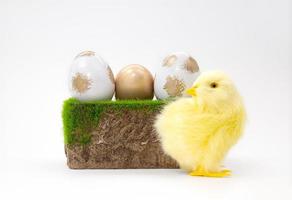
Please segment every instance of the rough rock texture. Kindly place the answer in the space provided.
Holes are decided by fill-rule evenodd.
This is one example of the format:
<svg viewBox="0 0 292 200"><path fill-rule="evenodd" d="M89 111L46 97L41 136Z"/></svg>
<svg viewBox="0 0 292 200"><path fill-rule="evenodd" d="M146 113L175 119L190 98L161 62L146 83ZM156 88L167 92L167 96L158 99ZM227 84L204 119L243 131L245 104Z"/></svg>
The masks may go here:
<svg viewBox="0 0 292 200"><path fill-rule="evenodd" d="M155 110L139 109L129 109L127 108L122 110L108 109L102 112L100 116L99 122L95 129L90 132L91 138L90 143L85 145L79 144L69 144L65 145L65 150L67 158L67 163L70 168L75 169L115 169L138 168L179 168L176 162L168 156L163 153L155 131L153 127L154 118L159 111Z"/></svg>

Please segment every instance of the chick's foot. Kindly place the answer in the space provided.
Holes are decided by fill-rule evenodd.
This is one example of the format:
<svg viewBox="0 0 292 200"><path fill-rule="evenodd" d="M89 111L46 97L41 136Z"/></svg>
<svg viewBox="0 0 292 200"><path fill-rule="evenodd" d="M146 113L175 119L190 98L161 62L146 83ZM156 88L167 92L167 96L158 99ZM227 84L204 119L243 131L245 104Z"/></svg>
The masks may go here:
<svg viewBox="0 0 292 200"><path fill-rule="evenodd" d="M200 170L196 170L189 173L190 176L198 176L213 177L219 177L217 178L229 176L231 175L231 171L229 170L224 170L217 172L210 172L199 169Z"/></svg>

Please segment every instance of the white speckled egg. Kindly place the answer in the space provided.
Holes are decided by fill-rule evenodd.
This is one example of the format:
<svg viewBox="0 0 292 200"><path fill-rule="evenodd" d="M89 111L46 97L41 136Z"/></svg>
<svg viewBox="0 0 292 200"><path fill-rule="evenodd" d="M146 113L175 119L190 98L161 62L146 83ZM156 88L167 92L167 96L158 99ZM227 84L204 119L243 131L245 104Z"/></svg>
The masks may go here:
<svg viewBox="0 0 292 200"><path fill-rule="evenodd" d="M77 55L72 63L69 75L69 87L71 95L76 98L83 101L92 100L108 100L112 99L115 89L115 83L113 74L111 69L105 61L101 57L97 56L94 52L90 51L85 51Z"/></svg>
<svg viewBox="0 0 292 200"><path fill-rule="evenodd" d="M199 75L200 73L199 67L195 59L188 54L184 53L173 53L165 58L162 63L162 65L157 71L155 76L154 85L154 90L156 98L159 99L175 98L185 96L189 96L185 92L186 89L192 86L192 85Z"/></svg>

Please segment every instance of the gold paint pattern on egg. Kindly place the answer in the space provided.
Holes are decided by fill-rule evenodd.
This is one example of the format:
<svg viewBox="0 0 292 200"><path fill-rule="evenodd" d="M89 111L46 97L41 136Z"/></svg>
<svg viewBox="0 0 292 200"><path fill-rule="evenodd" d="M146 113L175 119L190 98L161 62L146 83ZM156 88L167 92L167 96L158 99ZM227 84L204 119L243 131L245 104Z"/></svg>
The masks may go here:
<svg viewBox="0 0 292 200"><path fill-rule="evenodd" d="M172 66L177 59L177 56L175 55L169 55L171 56L167 56L163 61L163 66L169 67Z"/></svg>
<svg viewBox="0 0 292 200"><path fill-rule="evenodd" d="M95 52L91 51L84 51L80 53L76 56L76 58L84 56L95 56Z"/></svg>
<svg viewBox="0 0 292 200"><path fill-rule="evenodd" d="M81 73L77 73L72 79L72 87L75 91L79 93L83 93L89 89L90 89L92 82L87 76Z"/></svg>
<svg viewBox="0 0 292 200"><path fill-rule="evenodd" d="M184 82L178 79L174 76L173 77L171 76L167 76L165 85L164 85L163 89L165 89L169 96L172 97L178 97L182 96L183 91L184 91L186 86L185 86Z"/></svg>
<svg viewBox="0 0 292 200"><path fill-rule="evenodd" d="M108 65L107 69L108 75L112 83L115 84L114 76L112 71L110 67Z"/></svg>
<svg viewBox="0 0 292 200"><path fill-rule="evenodd" d="M186 61L184 67L186 70L192 73L198 72L199 71L199 67L195 59L190 56Z"/></svg>

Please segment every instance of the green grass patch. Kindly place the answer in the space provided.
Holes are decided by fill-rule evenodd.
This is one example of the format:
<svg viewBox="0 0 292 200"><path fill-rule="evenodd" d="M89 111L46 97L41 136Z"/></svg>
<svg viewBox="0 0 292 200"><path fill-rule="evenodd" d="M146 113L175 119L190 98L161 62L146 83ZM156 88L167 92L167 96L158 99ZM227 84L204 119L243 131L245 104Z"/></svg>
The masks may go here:
<svg viewBox="0 0 292 200"><path fill-rule="evenodd" d="M127 100L105 101L89 101L83 102L73 98L71 98L64 101L62 114L63 122L64 136L64 140L65 144L80 144L85 145L90 143L91 137L90 132L98 126L99 120L102 113L103 112L108 109L115 110L117 114L122 115L122 112L118 112L123 110L121 109L143 109L143 111L149 111L149 112L157 110L161 108L161 106L167 103L167 101L157 100Z"/></svg>

